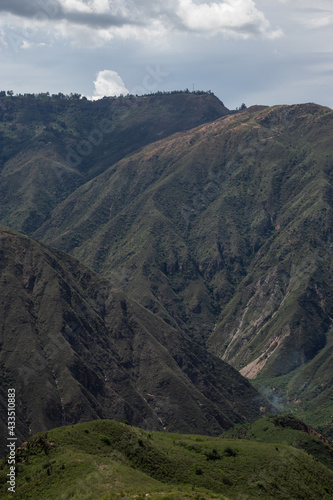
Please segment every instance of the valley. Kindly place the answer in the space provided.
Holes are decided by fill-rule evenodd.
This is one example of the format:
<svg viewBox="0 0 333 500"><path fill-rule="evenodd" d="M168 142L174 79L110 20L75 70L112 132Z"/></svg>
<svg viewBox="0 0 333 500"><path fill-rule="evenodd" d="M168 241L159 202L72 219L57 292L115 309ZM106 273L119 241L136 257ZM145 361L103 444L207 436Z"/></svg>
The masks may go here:
<svg viewBox="0 0 333 500"><path fill-rule="evenodd" d="M17 410L18 445L31 438L27 477L42 478L40 488L35 481L19 479L24 498L57 498L58 491L44 484L41 439L52 442L59 457L44 469L55 472L58 481L81 457L93 479L105 468L118 472L104 480L122 484L129 499L145 495L127 479L135 471L137 483L148 482L152 498L191 498L193 488L205 498L286 498L286 490L300 498L329 498L331 490L331 441L333 437L333 375L332 370L333 322L333 110L313 103L292 105L258 106L231 111L211 92L174 92L87 101L76 96L0 96L0 341L1 409L6 407L7 388L14 387L19 395ZM234 465L225 473L225 482L216 482L214 474L220 474L218 460L210 472L203 465L208 456L191 446L200 440L219 449L239 447L239 464L234 455L222 460ZM123 447L122 434L130 441L142 440L143 447L164 463L166 475L161 477L146 464L140 453L133 458ZM326 439L325 446L306 442L289 432L282 438L274 429L274 421L279 428L291 426L295 432L313 432L317 440ZM177 460L184 460L189 468L186 485L171 481L170 471L179 466ZM267 459L280 464L281 485L271 468L263 481L257 471ZM62 448L66 434L79 433L83 449ZM121 498L116 486L112 497L102 485L98 495L72 498ZM237 487L235 479L252 453L254 460ZM284 460L275 462L273 443L281 443ZM106 452L110 440L114 455L97 460L94 454ZM321 487L311 478L311 468L324 480ZM319 465L309 458L314 448L320 454ZM6 431L5 410L0 423L2 437ZM90 431L98 443L97 453L89 439ZM303 481L310 485L298 491L295 485ZM278 413L290 415L276 421Z"/></svg>

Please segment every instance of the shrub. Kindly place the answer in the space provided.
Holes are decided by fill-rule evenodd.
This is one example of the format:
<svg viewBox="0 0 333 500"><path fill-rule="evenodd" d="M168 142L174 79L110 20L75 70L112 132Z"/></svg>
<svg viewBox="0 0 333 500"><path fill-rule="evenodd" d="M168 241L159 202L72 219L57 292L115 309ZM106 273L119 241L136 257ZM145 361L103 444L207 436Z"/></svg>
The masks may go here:
<svg viewBox="0 0 333 500"><path fill-rule="evenodd" d="M235 450L229 446L227 447L223 450L225 455L230 456L236 456L238 454L237 450Z"/></svg>
<svg viewBox="0 0 333 500"><path fill-rule="evenodd" d="M109 446L111 445L111 441L110 440L107 436L103 435L101 435L100 438L101 441L105 444Z"/></svg>
<svg viewBox="0 0 333 500"><path fill-rule="evenodd" d="M210 452L205 452L205 453L207 460L216 460L221 459L221 455L219 453L216 449L214 449Z"/></svg>

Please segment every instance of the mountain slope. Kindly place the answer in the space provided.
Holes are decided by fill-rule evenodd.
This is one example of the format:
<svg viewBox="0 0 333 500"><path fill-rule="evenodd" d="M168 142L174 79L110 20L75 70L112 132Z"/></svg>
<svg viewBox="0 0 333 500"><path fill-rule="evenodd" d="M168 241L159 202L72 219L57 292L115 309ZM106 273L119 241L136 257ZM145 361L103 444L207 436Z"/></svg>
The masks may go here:
<svg viewBox="0 0 333 500"><path fill-rule="evenodd" d="M243 497L249 499L285 499L289 498L306 499L331 499L333 489L333 472L304 451L282 443L265 443L208 437L196 435L185 435L156 432L150 433L113 421L106 420L86 423L54 430L34 436L17 451L17 479L15 497L19 499L57 499L70 498L84 500L138 499L148 497L154 500L226 499L235 500ZM0 464L0 483L1 499L12 498L12 492L8 492L6 483L8 466L3 460Z"/></svg>
<svg viewBox="0 0 333 500"><path fill-rule="evenodd" d="M117 161L145 145L167 136L179 130L186 130L230 113L213 94L176 92L168 95L158 94L140 97L106 98L94 102L60 95L49 97L25 96L0 98L0 219L4 224L29 234L39 227L49 215L50 211L80 185L102 172Z"/></svg>
<svg viewBox="0 0 333 500"><path fill-rule="evenodd" d="M77 190L55 209L49 221L36 231L35 236L78 257L99 272L113 279L146 307L174 326L178 326L209 347L212 352L229 362L250 379L261 378L279 386L284 376L285 404L289 388L300 409L310 397L311 377L318 377L311 390L327 399L327 410L320 425L329 424L328 415L332 409L332 371L329 366L332 332L332 299L333 279L331 254L332 248L333 110L312 104L291 106L254 107L154 143L126 158ZM307 377L301 399L297 395L301 389L291 390L298 372L303 366ZM319 378L317 359L326 359ZM319 382L324 373L325 385Z"/></svg>
<svg viewBox="0 0 333 500"><path fill-rule="evenodd" d="M29 238L2 228L0 235L1 272L0 277L1 300L0 307L0 361L2 385L1 400L2 446L6 437L6 389L13 386L19 396L17 404L18 438L22 440L31 433L61 425L108 417L124 420L146 429L164 429L215 434L237 422L254 419L269 407L256 390L234 369L193 342L178 329L174 329L116 289L107 281L64 253L54 250Z"/></svg>
<svg viewBox="0 0 333 500"><path fill-rule="evenodd" d="M253 441L286 444L302 450L318 459L327 467L333 470L333 444L313 429L300 420L291 415L271 415L251 423L236 425L231 429L223 433L222 437L226 439L230 438L237 439L245 439Z"/></svg>

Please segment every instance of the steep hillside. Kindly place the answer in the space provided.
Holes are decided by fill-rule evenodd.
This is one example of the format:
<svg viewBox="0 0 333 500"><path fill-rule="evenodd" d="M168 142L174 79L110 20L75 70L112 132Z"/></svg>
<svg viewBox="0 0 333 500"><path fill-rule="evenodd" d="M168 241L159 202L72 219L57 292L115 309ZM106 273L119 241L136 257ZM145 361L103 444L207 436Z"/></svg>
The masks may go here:
<svg viewBox="0 0 333 500"><path fill-rule="evenodd" d="M276 499L331 499L333 491L333 472L308 453L282 443L265 443L207 437L198 435L184 435L161 432L148 433L121 423L108 420L101 420L58 429L36 435L23 445L17 452L17 476L15 498L24 500L55 499L94 500L137 499L150 498L154 500L199 500ZM1 499L13 498L13 493L7 490L8 465L3 460L0 464L0 485Z"/></svg>
<svg viewBox="0 0 333 500"><path fill-rule="evenodd" d="M30 434L58 426L99 418L125 419L135 425L148 429L166 429L172 431L217 434L234 423L254 419L270 408L249 382L231 367L192 341L179 330L173 328L116 289L107 281L64 253L52 249L29 238L3 228L0 232L0 301L1 449L5 449L7 415L6 406L7 388L15 388L17 395L17 436L21 441Z"/></svg>
<svg viewBox="0 0 333 500"><path fill-rule="evenodd" d="M238 424L231 429L224 432L222 436L225 439L245 439L253 441L271 443L279 443L292 446L302 450L318 459L326 466L333 470L333 443L328 440L313 429L300 420L290 415L281 415L270 415L252 423Z"/></svg>
<svg viewBox="0 0 333 500"><path fill-rule="evenodd" d="M309 415L308 401L315 398L326 406L318 420L309 422L329 429L332 410L332 385L331 354L333 306L332 297L333 284L332 253L333 111L313 104L291 106L254 107L154 143L115 164L111 168L78 189L54 210L50 219L34 235L39 238L74 255L115 282L147 308L174 326L178 326L209 347L211 351L230 363L251 379L262 379L266 392L281 389L282 401Z"/></svg>
<svg viewBox="0 0 333 500"><path fill-rule="evenodd" d="M212 94L198 93L174 93L166 95L158 94L140 97L108 98L93 102L85 99L81 100L74 96L67 98L61 94L50 97L35 97L31 95L16 97L0 97L0 220L4 224L26 233L30 234L42 224L52 209L79 186L103 171L122 158L145 145L167 136L177 131L186 130L229 113L222 103Z"/></svg>

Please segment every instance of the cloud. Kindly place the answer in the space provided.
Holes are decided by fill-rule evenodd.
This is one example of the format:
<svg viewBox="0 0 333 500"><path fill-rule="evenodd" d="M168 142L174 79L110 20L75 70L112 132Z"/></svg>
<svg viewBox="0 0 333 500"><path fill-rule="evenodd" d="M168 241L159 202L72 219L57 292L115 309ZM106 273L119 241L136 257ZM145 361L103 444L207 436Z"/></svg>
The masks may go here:
<svg viewBox="0 0 333 500"><path fill-rule="evenodd" d="M124 9L117 7L117 2L111 2L107 0L12 0L1 0L0 8L0 12L7 13L20 17L30 18L37 22L41 19L51 21L59 21L63 20L76 24L82 24L93 27L101 28L117 26L121 26L129 24L142 24L140 19L133 19L129 16L123 15Z"/></svg>
<svg viewBox="0 0 333 500"><path fill-rule="evenodd" d="M126 96L129 92L126 87L122 79L117 72L110 70L103 70L98 73L95 81L94 82L95 89L94 92L93 100L99 99L105 96L118 96L122 94Z"/></svg>
<svg viewBox="0 0 333 500"><path fill-rule="evenodd" d="M158 37L161 33L170 34L176 32L185 32L206 35L219 33L232 34L237 37L246 37L257 35L268 37L275 37L282 33L278 30L273 30L265 16L256 6L254 0L195 1L189 0L157 0L153 2L145 0L1 0L0 11L21 18L32 18L37 25L39 21L48 22L55 27L56 32L66 38L75 38L77 33L81 33L77 28L91 29L96 32L104 30L104 34L97 34L98 38L106 42L115 37L141 38L146 39L149 34L154 34Z"/></svg>
<svg viewBox="0 0 333 500"><path fill-rule="evenodd" d="M270 31L270 26L263 13L258 10L252 0L226 0L223 2L200 3L196 4L191 0L180 0L177 12L184 25L188 30L203 33L208 33L213 34L222 31L239 34L240 32L246 36L256 34L264 34Z"/></svg>
<svg viewBox="0 0 333 500"><path fill-rule="evenodd" d="M1 0L0 11L10 13L22 17L32 17L41 9L39 0L29 0L25 1L21 0ZM57 0L53 0L59 10L60 5Z"/></svg>
<svg viewBox="0 0 333 500"><path fill-rule="evenodd" d="M307 8L302 8L298 13L299 18L299 22L309 29L314 29L323 28L329 26L333 24L333 9Z"/></svg>

